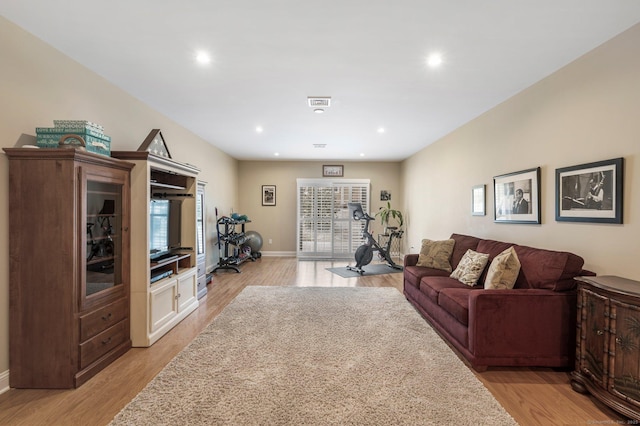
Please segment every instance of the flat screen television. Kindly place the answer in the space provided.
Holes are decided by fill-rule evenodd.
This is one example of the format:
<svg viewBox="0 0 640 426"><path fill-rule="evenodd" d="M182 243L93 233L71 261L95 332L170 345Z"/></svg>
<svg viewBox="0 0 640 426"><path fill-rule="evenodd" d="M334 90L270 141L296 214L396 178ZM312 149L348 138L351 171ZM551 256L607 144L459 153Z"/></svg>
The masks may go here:
<svg viewBox="0 0 640 426"><path fill-rule="evenodd" d="M150 200L149 236L150 258L152 260L168 254L173 250L181 247L181 200L155 199Z"/></svg>

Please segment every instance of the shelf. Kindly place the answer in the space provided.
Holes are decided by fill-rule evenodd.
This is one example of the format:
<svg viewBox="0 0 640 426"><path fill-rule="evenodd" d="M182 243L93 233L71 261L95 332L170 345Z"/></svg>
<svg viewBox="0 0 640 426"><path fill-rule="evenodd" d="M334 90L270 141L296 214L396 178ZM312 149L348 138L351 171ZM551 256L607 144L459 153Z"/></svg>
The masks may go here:
<svg viewBox="0 0 640 426"><path fill-rule="evenodd" d="M218 228L218 240L224 244L224 256L220 253L221 256L218 265L212 272L222 269L230 269L240 273L238 266L249 260L256 261L253 257L247 254L241 252L236 256L231 256L229 252L230 246L234 246L239 248L248 240L245 236L245 224L250 222L250 220L238 220L228 217L223 217L217 220ZM241 225L241 232L235 232L235 225ZM224 225L224 233L219 229L221 225Z"/></svg>
<svg viewBox="0 0 640 426"><path fill-rule="evenodd" d="M88 265L92 265L102 263L108 261L113 261L115 260L115 256L105 256L101 257L95 257L90 260L89 260L85 263Z"/></svg>
<svg viewBox="0 0 640 426"><path fill-rule="evenodd" d="M186 187L174 185L161 183L153 181L151 181L149 185L153 188L158 188L173 189L184 190L185 188Z"/></svg>
<svg viewBox="0 0 640 426"><path fill-rule="evenodd" d="M158 262L150 261L150 269L152 270L157 269L172 263L177 263L179 264L186 259L190 260L191 254L178 254L177 257Z"/></svg>
<svg viewBox="0 0 640 426"><path fill-rule="evenodd" d="M188 177L186 176L173 173L156 169L152 169L149 174L151 174L149 183L151 187L160 187L170 189L178 189L183 190L188 187Z"/></svg>

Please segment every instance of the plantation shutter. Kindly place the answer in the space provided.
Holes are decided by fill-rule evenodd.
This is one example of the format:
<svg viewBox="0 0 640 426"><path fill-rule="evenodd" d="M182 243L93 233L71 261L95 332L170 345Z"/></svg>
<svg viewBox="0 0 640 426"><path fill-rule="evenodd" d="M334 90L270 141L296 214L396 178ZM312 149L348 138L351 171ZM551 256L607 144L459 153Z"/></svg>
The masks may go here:
<svg viewBox="0 0 640 426"><path fill-rule="evenodd" d="M331 180L298 179L298 214L297 257L308 259L352 259L356 249L363 242L362 235L363 224L359 221L354 221L349 215L348 202L358 202L362 204L364 210L368 212L369 204L370 181L366 179L352 180L343 180L339 179Z"/></svg>

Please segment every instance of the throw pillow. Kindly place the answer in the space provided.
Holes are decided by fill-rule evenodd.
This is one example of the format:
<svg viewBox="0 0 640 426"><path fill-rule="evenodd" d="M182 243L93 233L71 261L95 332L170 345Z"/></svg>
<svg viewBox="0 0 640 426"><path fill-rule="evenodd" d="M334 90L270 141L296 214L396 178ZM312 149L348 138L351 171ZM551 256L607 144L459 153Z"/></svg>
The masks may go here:
<svg viewBox="0 0 640 426"><path fill-rule="evenodd" d="M520 270L521 264L513 247L509 247L494 258L490 265L484 285L485 289L512 289L514 286Z"/></svg>
<svg viewBox="0 0 640 426"><path fill-rule="evenodd" d="M456 268L450 276L451 277L469 286L474 286L477 282L485 267L488 262L489 254L480 253L470 249L468 249L463 256Z"/></svg>
<svg viewBox="0 0 640 426"><path fill-rule="evenodd" d="M452 269L449 260L453 251L455 240L452 239L439 241L435 241L427 239L422 239L422 245L417 264L417 266L428 267L443 270L451 273Z"/></svg>

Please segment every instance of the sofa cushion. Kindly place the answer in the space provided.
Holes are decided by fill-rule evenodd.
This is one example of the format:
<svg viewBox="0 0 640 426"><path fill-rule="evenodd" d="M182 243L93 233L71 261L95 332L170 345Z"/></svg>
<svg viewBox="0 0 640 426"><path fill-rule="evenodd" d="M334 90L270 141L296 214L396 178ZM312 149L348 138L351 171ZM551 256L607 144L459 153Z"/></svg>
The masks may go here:
<svg viewBox="0 0 640 426"><path fill-rule="evenodd" d="M453 269L455 269L466 252L470 249L475 251L479 251L476 249L478 244L481 240L479 238L471 236L453 233L450 238L455 240L454 248L453 252L451 256L450 263Z"/></svg>
<svg viewBox="0 0 640 426"><path fill-rule="evenodd" d="M454 279L450 278L447 276L426 276L421 279L419 290L436 304L438 303L438 297L441 290L447 288L455 288L468 289L469 287Z"/></svg>
<svg viewBox="0 0 640 426"><path fill-rule="evenodd" d="M440 291L438 299L438 305L448 312L454 318L463 325L468 326L469 320L469 295L470 291L482 291L481 289L473 290L467 287L468 288L445 288Z"/></svg>
<svg viewBox="0 0 640 426"><path fill-rule="evenodd" d="M575 287L574 277L580 274L584 262L582 258L572 253L548 250L516 245L514 247L520 261L522 273L517 282L517 288L526 288L547 289L557 291L564 291L569 290Z"/></svg>
<svg viewBox="0 0 640 426"><path fill-rule="evenodd" d="M477 284L479 278L488 262L489 255L484 253L479 253L469 248L458 264L455 270L451 273L450 277L455 279L469 286L473 286Z"/></svg>
<svg viewBox="0 0 640 426"><path fill-rule="evenodd" d="M443 270L448 272L452 272L452 268L450 262L450 258L453 251L455 240L452 239L437 241L427 239L423 239L418 261L417 266L420 266Z"/></svg>
<svg viewBox="0 0 640 426"><path fill-rule="evenodd" d="M449 273L446 271L437 269L415 266L404 266L404 282L413 286L414 287L419 288L421 279L425 276L441 276L448 277Z"/></svg>
<svg viewBox="0 0 640 426"><path fill-rule="evenodd" d="M513 288L518 277L521 267L521 265L515 250L513 247L509 247L501 253L496 256L491 263L488 271L484 285L484 289L509 289Z"/></svg>
<svg viewBox="0 0 640 426"><path fill-rule="evenodd" d="M476 251L489 254L489 263L499 254L513 245L513 243L504 242L492 240L480 240L476 249Z"/></svg>

